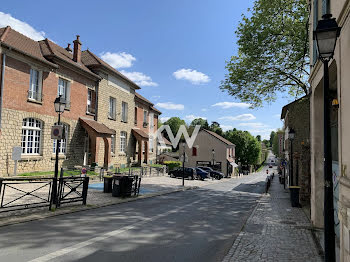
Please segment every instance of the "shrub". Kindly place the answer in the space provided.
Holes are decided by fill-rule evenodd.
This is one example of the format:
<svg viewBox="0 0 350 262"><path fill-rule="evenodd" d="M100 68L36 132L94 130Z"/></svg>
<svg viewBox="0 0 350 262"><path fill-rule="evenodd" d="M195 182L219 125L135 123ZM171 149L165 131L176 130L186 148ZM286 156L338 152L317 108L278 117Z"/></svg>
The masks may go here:
<svg viewBox="0 0 350 262"><path fill-rule="evenodd" d="M169 171L175 169L173 168L181 167L182 163L179 161L164 161L164 164L167 165Z"/></svg>

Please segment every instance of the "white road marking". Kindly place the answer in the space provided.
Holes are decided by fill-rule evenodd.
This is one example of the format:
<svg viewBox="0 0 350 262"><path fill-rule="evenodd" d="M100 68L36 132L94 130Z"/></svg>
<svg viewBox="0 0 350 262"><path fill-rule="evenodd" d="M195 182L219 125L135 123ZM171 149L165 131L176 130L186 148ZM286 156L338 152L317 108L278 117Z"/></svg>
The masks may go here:
<svg viewBox="0 0 350 262"><path fill-rule="evenodd" d="M206 198L202 198L202 199L195 201L183 206L173 210L171 210L162 214L160 214L150 218L143 218L141 222L136 223L133 225L129 225L121 228L101 235L79 243L72 246L61 249L40 257L34 259L29 261L30 262L44 262L52 260L61 256L63 256L69 253L87 246L114 236L135 228L139 226L158 219L162 217L168 216L170 214L178 212L180 210L203 201Z"/></svg>

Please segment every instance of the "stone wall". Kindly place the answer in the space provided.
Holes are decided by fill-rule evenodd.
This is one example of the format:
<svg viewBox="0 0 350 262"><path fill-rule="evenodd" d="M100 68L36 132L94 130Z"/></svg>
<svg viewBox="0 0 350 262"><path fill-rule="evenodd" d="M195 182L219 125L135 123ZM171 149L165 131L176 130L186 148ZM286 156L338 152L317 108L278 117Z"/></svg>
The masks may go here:
<svg viewBox="0 0 350 262"><path fill-rule="evenodd" d="M0 176L9 176L13 175L14 169L14 162L12 159L12 148L16 146L21 146L22 122L24 118L34 118L42 121L41 142L40 151L41 149L40 155L22 155L22 159L18 162L17 169L17 173L31 172L36 171L54 171L55 155L53 151L53 141L51 138L51 128L57 121L57 117L43 115L33 112L28 112L3 108L3 124L0 142ZM59 159L59 166L71 167L75 165L83 165L84 153L84 142L85 132L77 120L73 120L65 118L63 113L61 121L69 126L67 146L67 151L65 155L60 154Z"/></svg>

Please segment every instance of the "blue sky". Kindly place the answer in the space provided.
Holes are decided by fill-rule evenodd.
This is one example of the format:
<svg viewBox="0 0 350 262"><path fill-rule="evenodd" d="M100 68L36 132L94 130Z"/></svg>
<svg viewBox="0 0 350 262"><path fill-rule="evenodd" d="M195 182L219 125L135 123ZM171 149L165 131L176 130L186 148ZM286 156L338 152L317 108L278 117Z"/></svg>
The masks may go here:
<svg viewBox="0 0 350 262"><path fill-rule="evenodd" d="M213 0L141 1L60 1L56 6L43 1L35 1L35 5L29 1L3 1L0 10L0 27L10 24L14 28L38 40L46 37L65 47L68 42L72 43L76 34L80 35L84 51L87 47L132 79L142 87L140 93L156 104L163 113L161 116L164 121L167 117L177 116L189 122L195 117L205 117L209 122L218 121L224 129L235 127L267 138L271 130L281 127L282 123L279 119L282 106L294 99L286 97L280 98L271 105L265 104L263 108L251 109L223 92L218 88L226 73L225 62L237 52L235 30L240 21L242 12L247 14L247 9L253 5L254 0Z"/></svg>

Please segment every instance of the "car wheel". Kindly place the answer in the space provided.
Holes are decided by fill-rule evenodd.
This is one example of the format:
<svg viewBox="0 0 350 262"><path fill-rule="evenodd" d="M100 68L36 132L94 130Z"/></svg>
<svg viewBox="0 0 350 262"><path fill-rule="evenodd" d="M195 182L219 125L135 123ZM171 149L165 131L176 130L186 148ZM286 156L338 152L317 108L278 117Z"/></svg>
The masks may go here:
<svg viewBox="0 0 350 262"><path fill-rule="evenodd" d="M176 177L174 175L174 174L171 173L170 176L172 178Z"/></svg>

